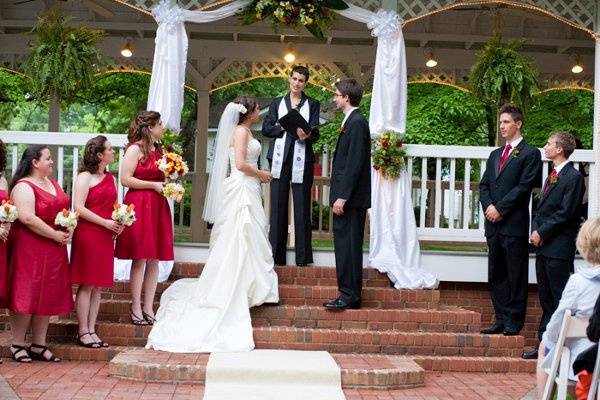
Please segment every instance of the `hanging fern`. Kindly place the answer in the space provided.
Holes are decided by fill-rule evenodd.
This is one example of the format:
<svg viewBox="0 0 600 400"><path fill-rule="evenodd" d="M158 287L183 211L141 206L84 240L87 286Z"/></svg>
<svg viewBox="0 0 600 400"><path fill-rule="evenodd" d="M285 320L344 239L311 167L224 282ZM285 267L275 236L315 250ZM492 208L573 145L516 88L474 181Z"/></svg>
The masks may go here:
<svg viewBox="0 0 600 400"><path fill-rule="evenodd" d="M46 101L55 96L64 101L69 102L82 90L91 86L95 75L101 65L101 54L96 45L103 36L102 31L84 27L77 27L69 26L70 18L66 18L55 7L43 16L39 17L30 34L35 35L35 39L29 45L31 52L25 62L24 67L25 71L31 79L33 97L41 101Z"/></svg>
<svg viewBox="0 0 600 400"><path fill-rule="evenodd" d="M515 40L505 44L502 40L501 36L497 31L476 56L476 61L472 68L469 80L472 91L478 98L488 105L497 107L506 102L511 102L525 108L530 104L532 97L538 90L537 72L530 59L522 55L519 51L523 45L523 41Z"/></svg>

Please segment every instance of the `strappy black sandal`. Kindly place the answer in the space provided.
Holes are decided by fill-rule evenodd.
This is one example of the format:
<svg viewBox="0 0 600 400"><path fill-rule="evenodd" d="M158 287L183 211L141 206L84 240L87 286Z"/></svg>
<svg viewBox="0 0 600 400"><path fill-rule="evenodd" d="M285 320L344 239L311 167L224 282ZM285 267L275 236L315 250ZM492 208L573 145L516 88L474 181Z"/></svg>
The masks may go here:
<svg viewBox="0 0 600 400"><path fill-rule="evenodd" d="M145 320L146 322L147 320L148 325L153 325L156 321L155 317L153 317L146 313L142 311L142 314Z"/></svg>
<svg viewBox="0 0 600 400"><path fill-rule="evenodd" d="M86 343L82 341L82 337L86 336L90 336L91 338L91 332L87 332L80 335L78 335L77 340L78 344L83 347L88 348L99 348L101 347L101 343L97 342L92 338L93 341Z"/></svg>
<svg viewBox="0 0 600 400"><path fill-rule="evenodd" d="M100 346L99 347L105 348L109 347L109 344L106 342L100 339L98 335L94 332L91 332L88 334L92 335L96 335L98 337L99 341L95 342L96 343Z"/></svg>
<svg viewBox="0 0 600 400"><path fill-rule="evenodd" d="M143 317L141 317L137 316L131 309L130 314L131 322L133 325L140 326L144 326L149 325L147 320Z"/></svg>
<svg viewBox="0 0 600 400"><path fill-rule="evenodd" d="M16 345L12 344L10 348L13 360L20 363L31 363L32 359L27 348L24 346Z"/></svg>
<svg viewBox="0 0 600 400"><path fill-rule="evenodd" d="M36 344L32 344L29 348L29 352L31 356L31 358L36 360L48 362L58 362L63 361L57 357L49 350L47 346L44 346ZM42 350L40 352L34 351L33 348L40 349Z"/></svg>

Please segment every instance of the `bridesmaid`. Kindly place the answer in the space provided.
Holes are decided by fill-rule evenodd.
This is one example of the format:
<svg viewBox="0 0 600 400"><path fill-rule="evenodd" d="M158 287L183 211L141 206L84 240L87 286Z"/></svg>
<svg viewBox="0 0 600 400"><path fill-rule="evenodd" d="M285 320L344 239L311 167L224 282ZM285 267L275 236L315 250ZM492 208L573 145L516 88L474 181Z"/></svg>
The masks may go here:
<svg viewBox="0 0 600 400"><path fill-rule="evenodd" d="M157 162L162 156L161 148L157 142L163 137L163 130L160 114L154 111L142 111L133 119L128 132L128 142L121 170L121 184L129 189L124 200L124 204L135 204L136 223L124 231L117 239L115 255L119 259L133 259L130 277L132 304L130 313L131 321L134 325L152 325L155 320L153 305L158 279L158 260L174 260L172 216L167 200L162 194L165 178L163 173L158 169ZM143 307L141 301L142 286L144 291Z"/></svg>
<svg viewBox="0 0 600 400"><path fill-rule="evenodd" d="M106 171L108 165L114 161L114 151L106 136L99 135L89 140L85 146L82 164L75 183L74 200L74 209L80 213L80 219L74 235L71 250L71 284L79 284L75 302L78 321L78 341L81 346L91 348L108 347L107 343L101 340L95 333L95 326L100 304L101 287L113 287L114 259L114 245L113 236L121 233L124 227L111 219L113 207L117 200L116 180L112 174Z"/></svg>
<svg viewBox="0 0 600 400"><path fill-rule="evenodd" d="M11 329L13 336L13 343L10 349L14 360L21 362L29 362L33 359L52 362L61 361L46 347L46 338L50 315L67 314L73 307L73 303L66 246L73 232L56 229L54 222L55 216L64 208L69 208L70 199L56 182L50 178L53 168L53 162L49 149L44 145L31 145L25 150L11 182L11 198L18 209L19 217L12 229L9 245L8 256L10 273L8 307L11 312ZM25 335L30 324L32 329L32 343L29 348L25 348Z"/></svg>
<svg viewBox="0 0 600 400"><path fill-rule="evenodd" d="M7 252L6 243L11 225L9 222L4 224L0 224L0 308L7 307L8 270L7 261ZM3 141L0 139L0 174L3 174L5 170L7 161L7 149ZM0 176L0 203L4 200L9 200L8 191L8 183L4 176Z"/></svg>

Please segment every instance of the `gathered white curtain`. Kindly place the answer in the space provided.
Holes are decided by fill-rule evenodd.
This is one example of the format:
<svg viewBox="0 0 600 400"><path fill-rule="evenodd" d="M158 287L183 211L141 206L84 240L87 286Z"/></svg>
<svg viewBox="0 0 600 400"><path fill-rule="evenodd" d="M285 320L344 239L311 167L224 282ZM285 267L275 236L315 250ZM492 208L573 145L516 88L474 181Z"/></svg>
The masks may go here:
<svg viewBox="0 0 600 400"><path fill-rule="evenodd" d="M372 198L369 266L387 274L397 288L436 288L439 280L421 267L420 251L412 203L410 178L404 170L399 179L392 181L383 179L379 173L372 168ZM201 23L211 22L231 16L249 4L252 0L237 0L213 11L191 11L182 9L169 0L165 0L152 10L159 25L156 37L156 45L148 103L148 109L160 111L165 127L178 131L183 105L183 96L188 43L184 25L185 21ZM376 137L389 129L402 136L405 132L407 109L407 77L405 48L400 17L396 12L383 10L373 12L350 4L348 9L337 11L342 16L366 24L378 43L375 62L374 77L369 123L372 137Z"/></svg>

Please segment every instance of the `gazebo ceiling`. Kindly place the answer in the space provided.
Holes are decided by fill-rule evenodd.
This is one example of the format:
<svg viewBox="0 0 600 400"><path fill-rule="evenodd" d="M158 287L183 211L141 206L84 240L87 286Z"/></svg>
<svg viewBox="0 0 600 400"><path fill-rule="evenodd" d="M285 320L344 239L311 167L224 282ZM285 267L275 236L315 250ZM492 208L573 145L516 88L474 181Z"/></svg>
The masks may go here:
<svg viewBox="0 0 600 400"><path fill-rule="evenodd" d="M444 83L461 84L474 60L475 51L482 47L497 26L505 38L525 38L524 52L535 60L542 79L565 82L574 79L591 82L593 75L593 56L595 44L587 30L593 18L593 0L522 0L516 8L511 1L398 0L399 13L409 22L404 27L409 75L417 80L423 77L438 76ZM190 66L195 68L202 59L208 58L221 65L223 76L214 76L214 82L226 85L236 81L222 78L226 76L237 76L239 80L247 80L249 71L258 72L268 65L279 74L286 67L282 60L283 53L291 46L297 56L297 62L318 65L320 69L330 71L323 83L334 76L367 76L374 61L375 42L363 24L339 17L329 35L326 43L321 43L302 30L282 29L276 33L267 22L249 26L243 25L237 17L206 24L188 24L186 28L190 39L188 56ZM153 55L156 24L147 11L157 1L149 0L74 0L62 1L36 0L22 4L14 4L16 0L2 0L0 4L0 61L4 67L18 69L20 61L27 51L26 45L31 38L23 34L30 30L38 16L53 3L59 3L75 21L105 30L106 36L101 46L103 53L119 67L150 70ZM191 9L214 6L220 2L195 0L179 0L179 4ZM130 60L118 55L127 37L132 40L134 55ZM437 68L431 69L424 66L426 54L432 51L439 63ZM576 76L569 72L576 56L583 63L584 72ZM374 9L380 6L380 0L363 1L353 0L354 3ZM540 10L525 7L534 3ZM235 72L230 69L235 61L237 65ZM223 60L228 60L227 67L223 65ZM444 12L435 12L445 7ZM247 67L238 67L245 62ZM195 77L192 69L190 77Z"/></svg>

